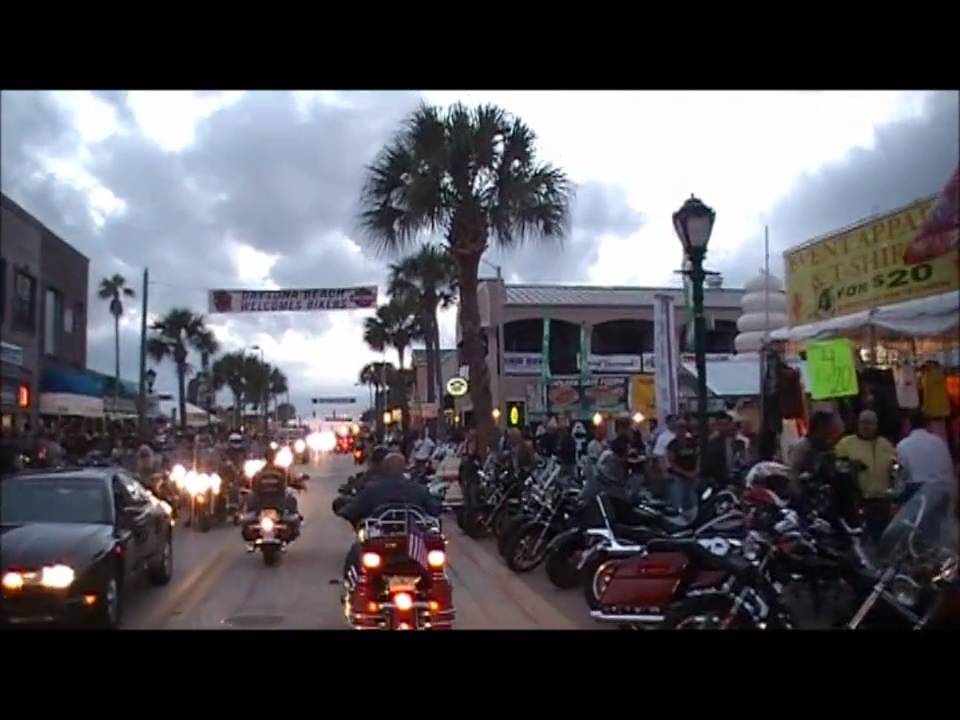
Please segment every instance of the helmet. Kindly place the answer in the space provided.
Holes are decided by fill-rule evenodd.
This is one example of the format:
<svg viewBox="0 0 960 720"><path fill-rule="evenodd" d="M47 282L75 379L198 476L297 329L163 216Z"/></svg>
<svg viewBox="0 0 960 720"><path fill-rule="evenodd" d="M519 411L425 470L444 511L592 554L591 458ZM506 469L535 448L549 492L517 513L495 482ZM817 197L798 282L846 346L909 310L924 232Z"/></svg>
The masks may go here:
<svg viewBox="0 0 960 720"><path fill-rule="evenodd" d="M245 443L244 439L242 435L238 433L231 433L228 437L228 444L231 448L236 449L241 449L244 447Z"/></svg>
<svg viewBox="0 0 960 720"><path fill-rule="evenodd" d="M382 445L376 445L373 449L370 455L370 464L375 466L380 464L390 452L386 446Z"/></svg>
<svg viewBox="0 0 960 720"><path fill-rule="evenodd" d="M773 461L762 461L755 464L746 475L745 482L746 487L750 488L756 485L767 488L780 495L788 492L793 472L789 466Z"/></svg>

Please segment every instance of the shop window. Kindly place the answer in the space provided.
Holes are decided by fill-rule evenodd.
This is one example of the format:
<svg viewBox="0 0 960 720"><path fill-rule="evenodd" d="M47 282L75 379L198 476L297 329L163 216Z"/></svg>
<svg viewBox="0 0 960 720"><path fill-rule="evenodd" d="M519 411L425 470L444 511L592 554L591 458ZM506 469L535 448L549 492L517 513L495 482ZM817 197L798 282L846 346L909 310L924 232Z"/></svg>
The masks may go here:
<svg viewBox="0 0 960 720"><path fill-rule="evenodd" d="M60 329L63 324L63 306L61 293L53 288L48 288L45 295L44 306L44 352L48 355L55 355L59 352Z"/></svg>
<svg viewBox="0 0 960 720"><path fill-rule="evenodd" d="M550 326L550 341L549 356L551 373L555 375L573 375L579 373L578 361L581 343L580 338L581 329L580 325L560 320L552 320Z"/></svg>
<svg viewBox="0 0 960 720"><path fill-rule="evenodd" d="M74 309L68 307L64 309L63 317L64 319L64 332L71 335L74 331Z"/></svg>
<svg viewBox="0 0 960 720"><path fill-rule="evenodd" d="M37 281L33 276L23 270L18 270L15 275L14 284L14 311L13 322L15 329L33 333L36 325L36 289Z"/></svg>
<svg viewBox="0 0 960 720"><path fill-rule="evenodd" d="M590 351L594 355L638 355L654 351L654 330L652 321L629 319L621 319L595 324L592 330Z"/></svg>
<svg viewBox="0 0 960 720"><path fill-rule="evenodd" d="M504 352L511 353L542 353L543 320L539 319L525 319L505 323L503 327Z"/></svg>

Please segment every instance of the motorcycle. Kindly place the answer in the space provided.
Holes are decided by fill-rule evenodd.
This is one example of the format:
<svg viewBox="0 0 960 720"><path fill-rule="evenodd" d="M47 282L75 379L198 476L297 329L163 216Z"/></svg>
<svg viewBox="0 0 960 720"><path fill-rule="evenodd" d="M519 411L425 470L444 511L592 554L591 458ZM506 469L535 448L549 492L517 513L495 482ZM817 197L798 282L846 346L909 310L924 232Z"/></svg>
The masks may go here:
<svg viewBox="0 0 960 720"><path fill-rule="evenodd" d="M540 509L534 516L517 527L508 537L505 543L504 554L508 568L517 573L529 572L538 566L545 558L550 540L567 528L574 515L580 492L577 487L567 487L555 483L544 493Z"/></svg>
<svg viewBox="0 0 960 720"><path fill-rule="evenodd" d="M214 520L218 518L217 507L221 490L222 480L218 474L199 473L193 470L187 471L184 479L186 491L188 496L189 514L185 524L189 527L195 525L203 532L208 532L211 528Z"/></svg>
<svg viewBox="0 0 960 720"><path fill-rule="evenodd" d="M384 506L373 516L361 522L357 529L357 540L360 546L359 566L348 568L343 583L345 591L342 599L346 621L354 629L411 630L435 630L452 629L455 617L451 583L446 571L446 543L439 520L409 506Z"/></svg>
<svg viewBox="0 0 960 720"><path fill-rule="evenodd" d="M726 489L715 493L712 486L708 486L701 495L695 514L679 512L666 504L650 501L632 507L619 498L599 495L596 500L603 526L585 529L584 534L585 547L576 568L581 574L585 599L591 611L602 611L604 603L602 599L603 591L618 561L635 557L642 559L649 551L648 544L654 540L670 540L724 538L739 539L744 533L745 516L735 495Z"/></svg>
<svg viewBox="0 0 960 720"><path fill-rule="evenodd" d="M306 482L310 478L306 474L287 479L285 473L262 474L257 478L256 483L246 494L248 504L252 494L256 497L256 509L246 513L241 525L242 536L247 545L247 551L251 553L260 549L265 566L275 565L291 543L299 538L303 517L289 508L288 495L291 490L301 492L306 490Z"/></svg>

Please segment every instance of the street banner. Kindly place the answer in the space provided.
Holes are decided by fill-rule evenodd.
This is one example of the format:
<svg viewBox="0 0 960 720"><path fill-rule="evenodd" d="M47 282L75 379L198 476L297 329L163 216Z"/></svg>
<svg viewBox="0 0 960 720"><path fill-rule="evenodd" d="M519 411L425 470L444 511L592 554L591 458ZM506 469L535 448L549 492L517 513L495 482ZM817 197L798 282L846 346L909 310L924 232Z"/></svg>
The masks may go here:
<svg viewBox="0 0 960 720"><path fill-rule="evenodd" d="M923 235L926 220L938 199L932 196L889 213L869 219L836 233L811 241L784 253L789 326L796 326L845 315L867 309L960 289L960 267L955 233L937 226L928 236L936 239L936 252L929 251L929 242L922 243L924 252L914 252L914 240Z"/></svg>
<svg viewBox="0 0 960 720"><path fill-rule="evenodd" d="M585 322L580 324L580 350L578 358L581 384L586 383L590 376L591 367L590 340L590 334L587 330Z"/></svg>
<svg viewBox="0 0 960 720"><path fill-rule="evenodd" d="M672 295L658 293L654 298L655 403L659 425L664 426L667 414L677 414L679 402L679 394L677 374L678 370L678 340L675 326L674 303Z"/></svg>
<svg viewBox="0 0 960 720"><path fill-rule="evenodd" d="M364 286L363 287L266 290L213 289L208 292L209 312L217 314L259 312L300 312L304 311L370 309L375 308L377 303L377 286Z"/></svg>
<svg viewBox="0 0 960 720"><path fill-rule="evenodd" d="M544 317L543 321L542 344L541 352L543 356L541 378L545 394L545 400L544 402L547 413L551 412L551 396L549 391L550 377L550 317Z"/></svg>

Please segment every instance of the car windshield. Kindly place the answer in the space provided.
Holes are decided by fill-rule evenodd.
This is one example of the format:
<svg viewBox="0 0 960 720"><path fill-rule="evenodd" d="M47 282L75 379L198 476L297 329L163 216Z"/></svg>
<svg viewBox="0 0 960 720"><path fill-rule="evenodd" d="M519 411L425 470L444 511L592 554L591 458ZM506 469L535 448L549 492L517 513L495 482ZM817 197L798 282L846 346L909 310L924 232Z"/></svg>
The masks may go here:
<svg viewBox="0 0 960 720"><path fill-rule="evenodd" d="M4 525L30 523L81 523L110 524L112 515L112 501L106 485L101 478L65 477L17 477L5 479L0 486L0 519Z"/></svg>
<svg viewBox="0 0 960 720"><path fill-rule="evenodd" d="M957 536L957 525L952 511L953 496L950 488L944 483L925 483L898 511L883 533L878 546L878 555L882 560L893 561L911 555L919 555L938 551L943 548L953 547Z"/></svg>

